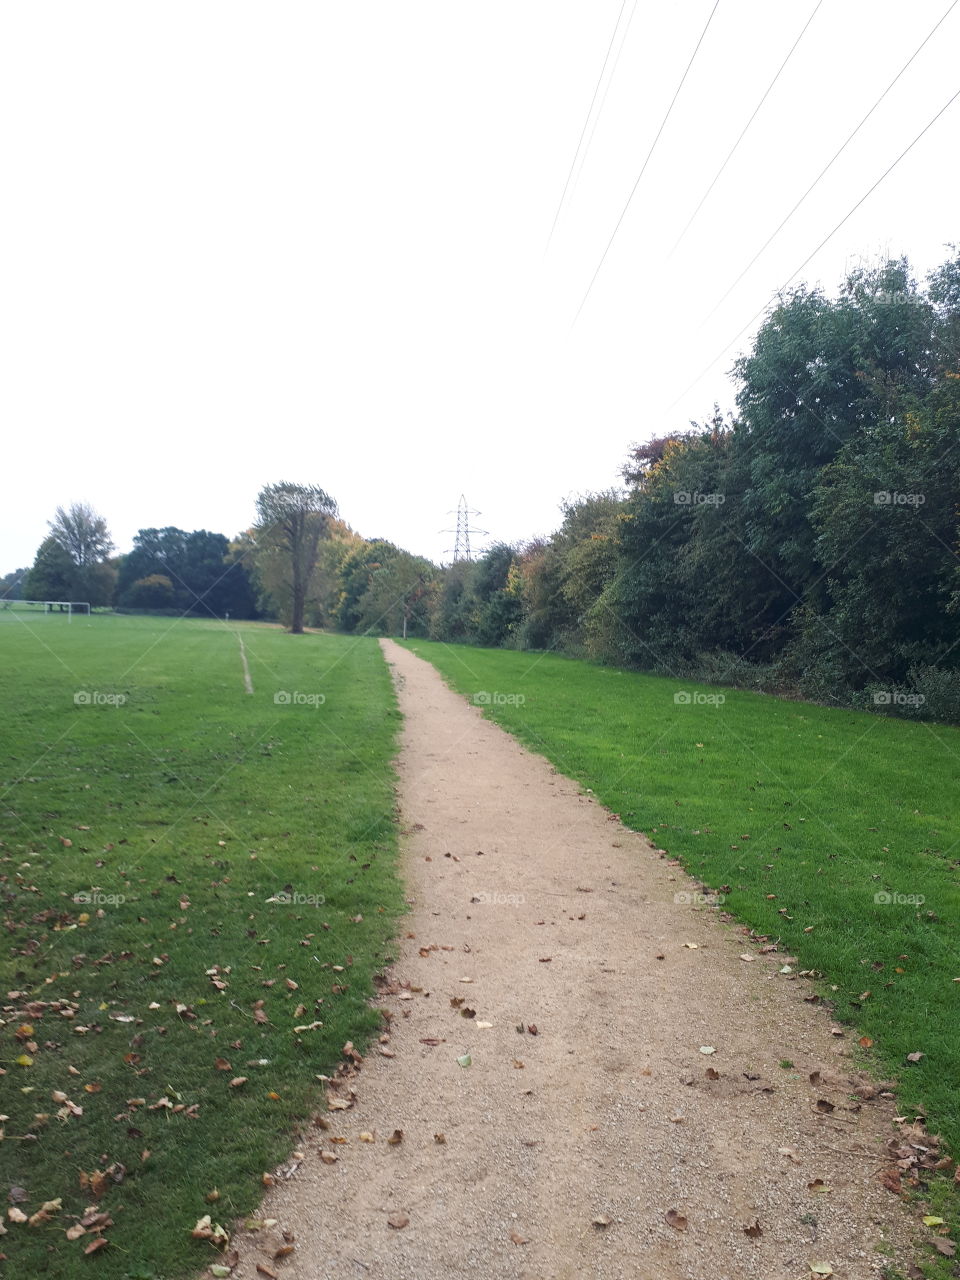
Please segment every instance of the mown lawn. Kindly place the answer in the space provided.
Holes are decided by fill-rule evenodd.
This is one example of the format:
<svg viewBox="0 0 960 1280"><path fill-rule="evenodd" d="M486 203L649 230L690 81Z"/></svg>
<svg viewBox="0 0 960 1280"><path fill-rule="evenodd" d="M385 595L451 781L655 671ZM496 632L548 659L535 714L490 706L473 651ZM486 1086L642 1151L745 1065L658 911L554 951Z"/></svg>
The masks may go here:
<svg viewBox="0 0 960 1280"><path fill-rule="evenodd" d="M395 867L393 761L398 716L387 670L373 640L323 636L290 637L271 627L240 623L255 693L245 694L237 631L215 622L96 616L86 619L0 617L0 680L4 707L0 773L0 924L0 1018L0 1176L7 1232L0 1240L12 1276L172 1279L217 1260L211 1244L191 1238L190 1230L206 1212L226 1227L258 1202L262 1175L289 1153L297 1124L321 1099L317 1076L335 1065L348 1038L361 1046L378 1024L368 1005L374 972L383 966L403 903ZM66 1234L93 1204L105 1216L72 1241ZM10 1206L29 1217L59 1199L34 1225L9 1220Z"/></svg>
<svg viewBox="0 0 960 1280"><path fill-rule="evenodd" d="M797 968L821 971L820 991L832 1002L837 1019L854 1025L874 1042L868 1055L877 1074L899 1079L902 1106L927 1110L929 1131L940 1133L960 1158L960 770L960 729L905 721L603 668L562 657L411 641L408 646L434 664L453 687L467 696L490 695L484 711L571 778L577 779L633 828L644 832L724 900L724 908L798 958Z"/></svg>

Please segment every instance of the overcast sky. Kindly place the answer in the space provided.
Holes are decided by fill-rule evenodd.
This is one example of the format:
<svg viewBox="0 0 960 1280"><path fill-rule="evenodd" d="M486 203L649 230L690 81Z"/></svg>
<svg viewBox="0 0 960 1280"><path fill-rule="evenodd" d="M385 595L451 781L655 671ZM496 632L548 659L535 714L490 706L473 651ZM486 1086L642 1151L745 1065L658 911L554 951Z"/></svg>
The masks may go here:
<svg viewBox="0 0 960 1280"><path fill-rule="evenodd" d="M257 489L279 479L321 484L354 528L442 560L462 490L492 538L519 540L556 528L563 497L614 484L630 444L733 405L732 358L750 339L739 332L960 86L960 7L956 8L812 195L721 306L715 305L946 9L950 0L825 0L729 166L675 253L674 242L813 9L817 0L722 0L579 320L573 320L713 5L713 0L627 1L587 135L591 143L546 245L622 1L352 2L6 3L0 13L0 167L3 477L0 572L30 563L57 505L86 499L105 515L121 552L139 527L172 525L234 533L252 523ZM907 253L920 276L944 258L957 235L959 99L801 274L831 290L859 260Z"/></svg>

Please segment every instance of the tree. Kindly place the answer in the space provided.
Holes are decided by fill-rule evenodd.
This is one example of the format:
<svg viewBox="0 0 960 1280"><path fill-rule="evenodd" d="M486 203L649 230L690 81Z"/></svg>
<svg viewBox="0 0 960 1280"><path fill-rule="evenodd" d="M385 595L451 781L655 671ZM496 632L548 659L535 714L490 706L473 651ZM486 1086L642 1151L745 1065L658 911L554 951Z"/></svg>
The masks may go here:
<svg viewBox="0 0 960 1280"><path fill-rule="evenodd" d="M51 535L40 546L34 563L27 576L24 586L25 598L43 601L73 601L77 575L77 567L73 559L60 542Z"/></svg>
<svg viewBox="0 0 960 1280"><path fill-rule="evenodd" d="M292 634L303 634L304 617L313 574L317 563L320 541L327 529L328 523L337 513L336 501L320 488L284 482L263 487L256 500L258 518L253 530L259 552L268 560L278 560L282 566L283 608L289 619L289 629Z"/></svg>
<svg viewBox="0 0 960 1280"><path fill-rule="evenodd" d="M30 569L25 567L16 569L0 578L0 599L15 600L24 599L24 583Z"/></svg>
<svg viewBox="0 0 960 1280"><path fill-rule="evenodd" d="M429 607L438 569L430 561L395 548L393 555L384 558L381 564L371 572L369 585L357 604L358 620L355 630L377 634L400 635L405 639L408 634L425 635L428 628Z"/></svg>
<svg viewBox="0 0 960 1280"><path fill-rule="evenodd" d="M229 612L234 617L257 617L256 600L245 563L250 557L250 544L232 549L224 535L205 530L185 531L175 527L161 529L140 529L135 537L131 552L122 559L117 586L118 602L125 607L160 607L144 605L142 594L133 590L136 583L157 575L165 577L171 582L173 594L164 606L195 614L220 617Z"/></svg>
<svg viewBox="0 0 960 1280"><path fill-rule="evenodd" d="M73 592L94 604L106 603L106 600L92 598L102 594L103 575L96 572L97 567L105 561L113 547L105 519L88 504L75 502L67 509L58 506L53 521L48 522L52 537L68 555L76 568Z"/></svg>
<svg viewBox="0 0 960 1280"><path fill-rule="evenodd" d="M134 582L127 593L128 602L135 607L146 609L169 609L174 603L174 593L173 584L168 576L157 574L151 574Z"/></svg>

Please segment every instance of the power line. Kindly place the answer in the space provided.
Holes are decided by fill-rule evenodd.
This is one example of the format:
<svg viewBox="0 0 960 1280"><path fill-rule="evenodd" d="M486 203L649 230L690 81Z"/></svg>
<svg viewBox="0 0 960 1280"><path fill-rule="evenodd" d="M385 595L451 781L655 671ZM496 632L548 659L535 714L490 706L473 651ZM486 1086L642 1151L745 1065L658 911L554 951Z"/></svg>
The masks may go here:
<svg viewBox="0 0 960 1280"><path fill-rule="evenodd" d="M626 5L627 0L622 0L621 5L601 69L581 132L554 217L546 247L549 249L571 181L599 91Z"/></svg>
<svg viewBox="0 0 960 1280"><path fill-rule="evenodd" d="M783 282L760 309L726 345L723 349L663 412L668 413L698 384L707 373L765 312L772 301L780 295L793 280L825 246L848 220L856 212L938 120L960 96L959 88L862 196L804 260Z"/></svg>
<svg viewBox="0 0 960 1280"><path fill-rule="evenodd" d="M627 212L666 125L719 5L720 0L716 0L712 8L694 49L655 136L641 168L589 284L574 318L575 324L586 303Z"/></svg>
<svg viewBox="0 0 960 1280"><path fill-rule="evenodd" d="M817 13L822 6L823 0L818 1L760 100L757 104L732 147L723 161L667 256L667 262L671 258L682 241L746 135L756 117L776 84Z"/></svg>
<svg viewBox="0 0 960 1280"><path fill-rule="evenodd" d="M711 318L756 262L783 229L886 97L952 11L960 0L952 0L947 9L925 38L900 69L865 115L824 167L776 229L768 238L705 318L703 324Z"/></svg>
<svg viewBox="0 0 960 1280"><path fill-rule="evenodd" d="M637 10L638 0L633 0L632 7L624 29L622 37L598 108L596 113L583 151L578 169L573 181L571 195L575 194L598 124L603 112L610 88L616 77L619 62L628 38L630 29Z"/></svg>

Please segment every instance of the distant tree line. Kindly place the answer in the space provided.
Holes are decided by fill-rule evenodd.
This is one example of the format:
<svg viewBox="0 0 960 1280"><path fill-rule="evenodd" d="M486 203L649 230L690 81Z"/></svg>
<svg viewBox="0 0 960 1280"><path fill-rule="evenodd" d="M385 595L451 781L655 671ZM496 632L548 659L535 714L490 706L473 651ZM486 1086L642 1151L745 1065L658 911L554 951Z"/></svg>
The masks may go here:
<svg viewBox="0 0 960 1280"><path fill-rule="evenodd" d="M562 527L551 539L514 550L507 568L504 548L441 582L430 631L438 638L560 649L628 666L810 696L828 703L888 706L905 714L960 720L960 256L952 257L919 288L905 260L851 273L836 299L802 286L780 301L737 366L737 412L636 446L624 471L628 492L591 495L566 506Z"/></svg>
<svg viewBox="0 0 960 1280"><path fill-rule="evenodd" d="M450 642L556 651L655 672L809 697L838 705L881 706L907 715L960 720L960 256L955 253L920 286L903 259L851 272L835 298L802 285L781 298L736 366L736 412L651 438L631 450L623 472L624 486L568 500L557 531L519 546L495 544L477 559L439 566L382 538L362 538L340 518L334 499L314 485L267 485L258 496L256 523L232 541L217 532L141 529L129 554L114 558L104 519L82 504L58 511L32 568L0 581L0 594L217 616L279 618L295 634L310 626L355 633L422 636Z"/></svg>
<svg viewBox="0 0 960 1280"><path fill-rule="evenodd" d="M736 411L635 446L623 471L626 488L582 496L565 504L561 526L552 536L517 547L495 545L479 559L426 573L411 619L415 632L440 640L561 651L634 668L810 697L831 704L886 708L907 716L960 720L960 257L955 255L918 286L905 259L851 273L835 298L801 286L779 301L737 367ZM398 631L396 606L375 618L380 602L408 598L412 556L378 543L375 564L366 564L366 590L335 621L344 628ZM349 562L358 570L369 550Z"/></svg>

